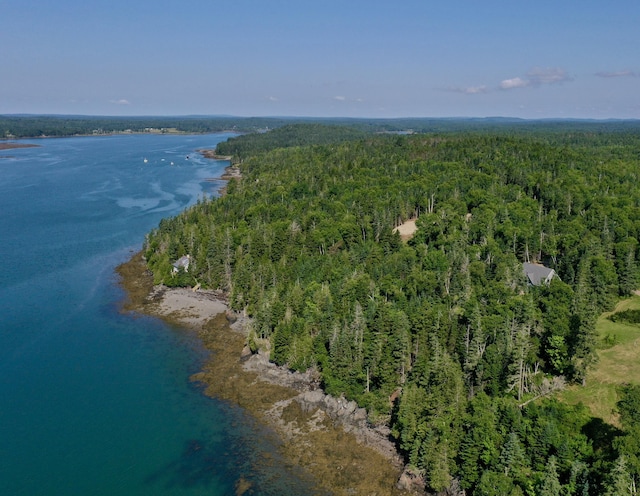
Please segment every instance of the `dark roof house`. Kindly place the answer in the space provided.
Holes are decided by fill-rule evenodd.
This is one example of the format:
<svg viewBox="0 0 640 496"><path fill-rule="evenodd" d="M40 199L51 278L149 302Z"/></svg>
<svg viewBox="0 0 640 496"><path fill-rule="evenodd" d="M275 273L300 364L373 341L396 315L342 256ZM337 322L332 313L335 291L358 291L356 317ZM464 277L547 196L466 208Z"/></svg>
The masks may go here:
<svg viewBox="0 0 640 496"><path fill-rule="evenodd" d="M539 264L527 263L523 263L523 269L525 274L532 285L537 286L544 284L549 284L554 277L558 277L554 269L549 268Z"/></svg>

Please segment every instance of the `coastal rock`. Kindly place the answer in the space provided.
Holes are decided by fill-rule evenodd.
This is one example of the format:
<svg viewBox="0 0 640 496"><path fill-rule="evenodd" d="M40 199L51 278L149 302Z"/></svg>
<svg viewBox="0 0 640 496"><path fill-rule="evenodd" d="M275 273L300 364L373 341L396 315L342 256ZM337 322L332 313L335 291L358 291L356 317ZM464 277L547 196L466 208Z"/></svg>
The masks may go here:
<svg viewBox="0 0 640 496"><path fill-rule="evenodd" d="M410 492L412 494L419 494L421 495L426 494L424 490L425 484L424 477L409 468L405 468L398 481L396 487L401 490Z"/></svg>
<svg viewBox="0 0 640 496"><path fill-rule="evenodd" d="M319 390L313 391L307 391L298 396L297 399L300 404L305 411L310 411L318 408L323 401L325 396L323 392Z"/></svg>
<svg viewBox="0 0 640 496"><path fill-rule="evenodd" d="M260 374L269 367L270 363L269 363L267 358L258 352L257 354L252 354L244 363L244 367L246 371L256 372Z"/></svg>
<svg viewBox="0 0 640 496"><path fill-rule="evenodd" d="M385 457L400 471L404 463L397 451L388 426L380 425L376 426L369 424L366 409L358 407L357 403L342 397L332 397L319 388L320 381L318 372L314 370L303 372L293 371L270 362L268 351L261 347L258 352L244 359L243 364L244 370L255 373L260 381L297 390L298 394L285 402L276 403L270 411L269 416L275 424L279 425L286 439L293 439L299 432L310 432L327 429L328 424L339 427L346 433L353 435L359 444L370 447ZM419 477L415 478L404 478L402 484L408 484L412 489L408 491L412 494L425 494L420 491Z"/></svg>
<svg viewBox="0 0 640 496"><path fill-rule="evenodd" d="M356 423L362 423L366 422L367 418L367 414L366 409L362 408L357 408L353 414L353 418Z"/></svg>
<svg viewBox="0 0 640 496"><path fill-rule="evenodd" d="M388 427L380 426L370 426L366 409L358 407L356 401L350 401L342 397L336 398L317 388L318 384L317 372L313 371L302 372L293 372L283 367L278 366L268 360L268 355L262 351L247 357L243 363L244 370L256 373L259 379L268 383L289 387L298 391L298 395L293 398L302 412L330 419L333 424L339 426L346 432L355 435L359 442L372 447L392 461L397 465L402 465L402 461L395 448Z"/></svg>
<svg viewBox="0 0 640 496"><path fill-rule="evenodd" d="M355 411L357 407L357 403L354 401L348 401L344 407L344 411L346 415L350 415Z"/></svg>
<svg viewBox="0 0 640 496"><path fill-rule="evenodd" d="M338 401L333 397L329 395L326 395L324 399L324 403L325 409L329 415L335 414L337 412L338 408Z"/></svg>

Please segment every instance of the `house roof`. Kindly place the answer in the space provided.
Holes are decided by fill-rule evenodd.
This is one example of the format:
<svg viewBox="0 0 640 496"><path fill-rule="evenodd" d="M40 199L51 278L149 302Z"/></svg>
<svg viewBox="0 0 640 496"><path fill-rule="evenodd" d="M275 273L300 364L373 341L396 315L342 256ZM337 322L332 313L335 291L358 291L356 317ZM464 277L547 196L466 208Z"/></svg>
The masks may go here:
<svg viewBox="0 0 640 496"><path fill-rule="evenodd" d="M531 284L536 286L540 285L545 282L547 285L556 274L554 269L549 268L539 264L523 263L523 269L525 274L528 278Z"/></svg>
<svg viewBox="0 0 640 496"><path fill-rule="evenodd" d="M179 268L188 267L188 266L190 262L190 255L185 255L180 258L172 264L174 268Z"/></svg>

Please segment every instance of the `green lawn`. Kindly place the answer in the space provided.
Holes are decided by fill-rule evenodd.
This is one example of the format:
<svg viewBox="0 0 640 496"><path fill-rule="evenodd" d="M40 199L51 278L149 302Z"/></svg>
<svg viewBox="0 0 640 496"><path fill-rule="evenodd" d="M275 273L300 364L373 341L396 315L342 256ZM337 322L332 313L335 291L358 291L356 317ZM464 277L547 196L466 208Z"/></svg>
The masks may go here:
<svg viewBox="0 0 640 496"><path fill-rule="evenodd" d="M570 404L582 403L590 408L593 415L613 425L619 425L615 405L618 400L617 386L627 383L640 384L640 326L611 322L607 317L616 312L632 309L640 309L640 296L634 296L620 302L612 312L605 313L599 317L596 327L600 341L599 360L595 367L587 375L585 387L573 386L562 392L560 398Z"/></svg>

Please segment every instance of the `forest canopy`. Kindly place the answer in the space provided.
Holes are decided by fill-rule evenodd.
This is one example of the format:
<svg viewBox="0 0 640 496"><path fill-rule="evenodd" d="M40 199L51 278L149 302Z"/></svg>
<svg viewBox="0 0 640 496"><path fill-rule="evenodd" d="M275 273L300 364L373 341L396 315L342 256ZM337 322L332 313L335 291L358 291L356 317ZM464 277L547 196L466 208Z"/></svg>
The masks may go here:
<svg viewBox="0 0 640 496"><path fill-rule="evenodd" d="M145 256L157 282L225 289L231 308L252 316L249 345L269 349L272 361L295 370L317 369L326 392L352 399L368 409L371 421L389 424L405 461L425 478L428 489L435 492L458 486L470 495L540 494L559 495L633 494L640 470L639 419L633 408L640 396L636 387L621 390L621 428L605 425L581 406L567 406L552 397L567 383L581 383L596 358L595 317L639 286L640 189L638 178L640 135L636 127L530 127L523 131L380 134L304 125L283 127L263 134L242 136L219 146L219 152L236 154L243 178L230 180L224 197L205 199L173 219L164 219L145 241ZM522 269L524 261L554 269L556 276L548 284L532 285ZM393 229L408 219L416 219L417 233L406 243ZM189 253L189 271L172 272L172 263Z"/></svg>

